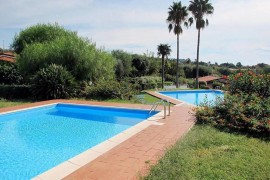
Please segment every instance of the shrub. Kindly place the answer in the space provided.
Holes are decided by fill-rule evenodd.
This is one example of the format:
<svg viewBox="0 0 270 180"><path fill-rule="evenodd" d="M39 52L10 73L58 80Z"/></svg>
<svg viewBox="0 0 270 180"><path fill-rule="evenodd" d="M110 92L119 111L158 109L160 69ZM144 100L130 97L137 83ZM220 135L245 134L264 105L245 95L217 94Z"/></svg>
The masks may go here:
<svg viewBox="0 0 270 180"><path fill-rule="evenodd" d="M8 62L0 62L0 84L4 84L9 85L14 84L18 84L22 83L23 79L22 75L20 74L16 65L17 64L15 64Z"/></svg>
<svg viewBox="0 0 270 180"><path fill-rule="evenodd" d="M1 98L10 99L25 99L31 97L31 86L29 85L0 85L0 96Z"/></svg>
<svg viewBox="0 0 270 180"><path fill-rule="evenodd" d="M229 90L231 94L247 93L248 94L255 93L259 96L263 97L267 97L266 98L270 96L270 75L257 75L250 71L246 71L248 72L243 72L233 75L235 76L230 76L230 86Z"/></svg>
<svg viewBox="0 0 270 180"><path fill-rule="evenodd" d="M215 87L219 87L222 88L224 86L221 82L215 81L214 81L212 85L212 88L215 89L217 88Z"/></svg>
<svg viewBox="0 0 270 180"><path fill-rule="evenodd" d="M161 83L161 77L153 76L141 76L143 77L138 77L133 80L134 85L135 84L138 84L139 88L139 90L154 89L158 87L158 83Z"/></svg>
<svg viewBox="0 0 270 180"><path fill-rule="evenodd" d="M209 123L214 125L218 127L221 127L249 133L259 135L265 135L269 136L270 132L270 95L269 91L270 83L270 76L264 75L256 75L251 72L245 72L243 73L239 73L231 77L231 83L229 89L229 94L225 94L224 100L219 100L217 104L213 104L205 103L199 107L195 109L195 114L197 118L198 123Z"/></svg>
<svg viewBox="0 0 270 180"><path fill-rule="evenodd" d="M176 82L176 77L170 74L165 74L165 80L167 81Z"/></svg>
<svg viewBox="0 0 270 180"><path fill-rule="evenodd" d="M188 87L190 88L194 88L195 86L195 80L191 79L188 79L187 82Z"/></svg>
<svg viewBox="0 0 270 180"><path fill-rule="evenodd" d="M98 99L107 99L114 98L125 99L129 99L135 94L134 85L126 81L119 82L115 81L99 81L99 82L89 88L87 96L87 98Z"/></svg>
<svg viewBox="0 0 270 180"><path fill-rule="evenodd" d="M114 79L114 72L115 60L110 53L108 53L101 49L96 48L95 44L86 39L79 37L76 33L68 31L59 26L43 25L37 25L29 28L21 32L15 39L14 43L21 43L20 39L27 44L20 52L17 58L17 62L21 71L28 77L30 77L42 68L46 68L48 64L56 64L64 67L79 81L97 81L100 79Z"/></svg>
<svg viewBox="0 0 270 180"><path fill-rule="evenodd" d="M128 77L130 75L132 68L132 55L128 53L123 51L124 50L114 50L111 52L113 57L117 60L116 69L116 75L119 80L123 78L124 77Z"/></svg>
<svg viewBox="0 0 270 180"><path fill-rule="evenodd" d="M207 87L207 83L203 81L199 81L199 87L203 89L205 89L202 87Z"/></svg>
<svg viewBox="0 0 270 180"><path fill-rule="evenodd" d="M68 98L74 96L77 91L77 86L74 80L74 78L66 69L61 66L53 64L52 64L47 67L42 69L37 72L32 81L33 85L32 87L32 91L35 97L42 99L51 99L64 98Z"/></svg>
<svg viewBox="0 0 270 180"><path fill-rule="evenodd" d="M24 49L25 48L31 44L38 43L44 43L52 41L60 37L72 35L76 34L75 33L71 31L66 30L62 27L57 24L39 24L32 26L22 31L17 35L15 36L14 41L12 45L12 47L15 51L19 55Z"/></svg>
<svg viewBox="0 0 270 180"><path fill-rule="evenodd" d="M201 84L200 89L210 89L208 86L202 85Z"/></svg>
<svg viewBox="0 0 270 180"><path fill-rule="evenodd" d="M254 94L250 95L245 93L238 95L226 95L224 101L220 101L214 106L204 104L200 107L196 108L196 112L195 114L197 118L198 123L209 123L216 126L226 128L233 129L239 131L248 132L254 134L270 134L270 124L269 120L270 114L270 98L264 99L263 100Z"/></svg>
<svg viewBox="0 0 270 180"><path fill-rule="evenodd" d="M138 76L145 76L147 73L149 69L149 60L147 58L138 56L139 55L135 55L132 61L132 67L134 67L133 74L133 75Z"/></svg>

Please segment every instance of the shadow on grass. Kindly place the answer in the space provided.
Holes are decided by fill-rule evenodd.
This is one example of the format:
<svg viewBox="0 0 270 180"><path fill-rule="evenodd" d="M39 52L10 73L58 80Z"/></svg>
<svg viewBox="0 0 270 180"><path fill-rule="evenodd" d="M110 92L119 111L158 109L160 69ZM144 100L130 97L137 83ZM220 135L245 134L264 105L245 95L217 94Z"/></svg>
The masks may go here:
<svg viewBox="0 0 270 180"><path fill-rule="evenodd" d="M243 135L250 138L255 138L259 139L263 141L270 142L270 132L257 133L248 131L249 130L242 130L234 128L232 128L225 126L219 125L215 125L208 123L200 123L196 122L196 125L202 125L200 126L209 125L219 130L219 131L228 133L236 135Z"/></svg>

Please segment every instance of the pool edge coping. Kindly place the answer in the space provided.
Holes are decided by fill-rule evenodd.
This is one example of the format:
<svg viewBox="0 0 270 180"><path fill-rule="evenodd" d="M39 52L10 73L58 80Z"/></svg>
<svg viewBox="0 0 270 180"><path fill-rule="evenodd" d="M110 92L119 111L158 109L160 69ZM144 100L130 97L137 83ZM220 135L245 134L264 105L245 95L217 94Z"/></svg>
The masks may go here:
<svg viewBox="0 0 270 180"><path fill-rule="evenodd" d="M37 180L44 180L57 179L61 179L69 175L82 167L87 164L91 162L105 153L109 151L143 130L152 125L162 125L164 124L157 121L164 117L164 111L161 111L156 114L131 127L100 143L93 147L88 149L77 155L67 160L36 176L30 179ZM71 104L88 106L103 107L116 108L120 108L134 110L148 110L146 109L142 109L134 107L125 107L121 106L105 105L87 104L72 102L67 102L59 100L54 102L48 102L47 104L37 105L33 104L33 106L25 108L21 108L16 110L8 110L5 112L1 112L0 115L2 115L36 108L53 105L62 104Z"/></svg>

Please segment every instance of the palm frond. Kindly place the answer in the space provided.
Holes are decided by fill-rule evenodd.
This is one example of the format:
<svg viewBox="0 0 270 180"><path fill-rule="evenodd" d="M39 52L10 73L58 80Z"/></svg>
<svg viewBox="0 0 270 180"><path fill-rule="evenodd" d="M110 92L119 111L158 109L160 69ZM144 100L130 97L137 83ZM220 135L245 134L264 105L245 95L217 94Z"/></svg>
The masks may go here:
<svg viewBox="0 0 270 180"><path fill-rule="evenodd" d="M208 19L204 20L203 16L213 14L214 10L214 8L210 2L208 1L210 0L192 0L191 2L190 0L190 4L188 8L188 9L192 14L196 22L196 28L199 29L204 28L209 25L209 23Z"/></svg>
<svg viewBox="0 0 270 180"><path fill-rule="evenodd" d="M186 6L182 6L181 2L174 2L172 3L174 4L169 7L168 16L166 20L169 25L168 28L170 33L173 28L174 33L179 35L180 34L184 31L183 30L181 26L181 24L184 24L186 26L187 19L188 15L187 7Z"/></svg>

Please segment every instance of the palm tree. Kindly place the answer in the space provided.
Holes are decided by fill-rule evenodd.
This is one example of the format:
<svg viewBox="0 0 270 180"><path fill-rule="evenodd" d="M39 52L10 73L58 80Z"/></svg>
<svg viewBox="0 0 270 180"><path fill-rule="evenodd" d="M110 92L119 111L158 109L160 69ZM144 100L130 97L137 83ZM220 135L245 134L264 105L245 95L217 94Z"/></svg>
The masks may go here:
<svg viewBox="0 0 270 180"><path fill-rule="evenodd" d="M194 1L190 1L190 5L189 5L188 9L192 14L196 22L196 28L198 31L197 51L196 66L196 88L199 88L198 78L199 74L199 66L198 68L199 60L199 53L200 41L200 37L201 29L204 29L207 25L208 27L209 23L208 19L204 19L204 16L207 15L213 14L214 10L213 6L212 5L209 1L210 0L192 0ZM190 20L189 18L190 23L194 22L192 17Z"/></svg>
<svg viewBox="0 0 270 180"><path fill-rule="evenodd" d="M164 59L165 55L167 58L169 54L170 55L171 50L169 45L167 44L160 44L160 46L159 44L157 48L158 50L158 56L162 56L162 88L164 88Z"/></svg>
<svg viewBox="0 0 270 180"><path fill-rule="evenodd" d="M172 4L169 8L167 20L169 32L171 32L173 29L174 34L177 35L177 63L176 82L176 87L179 87L179 35L183 33L183 30L181 26L184 23L185 26L188 26L188 23L186 22L188 15L187 8L186 6L182 6L181 2L173 2L173 6Z"/></svg>

